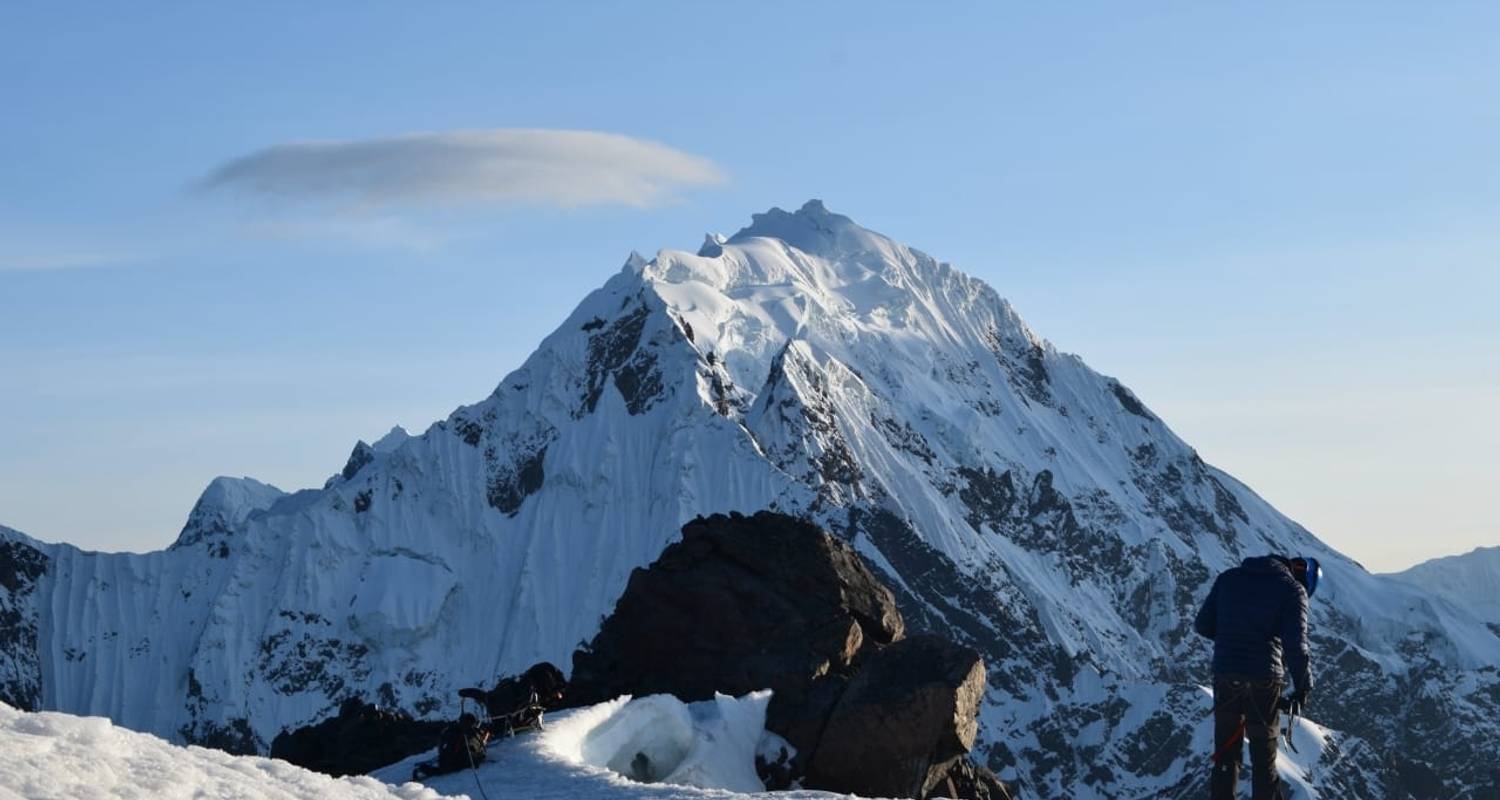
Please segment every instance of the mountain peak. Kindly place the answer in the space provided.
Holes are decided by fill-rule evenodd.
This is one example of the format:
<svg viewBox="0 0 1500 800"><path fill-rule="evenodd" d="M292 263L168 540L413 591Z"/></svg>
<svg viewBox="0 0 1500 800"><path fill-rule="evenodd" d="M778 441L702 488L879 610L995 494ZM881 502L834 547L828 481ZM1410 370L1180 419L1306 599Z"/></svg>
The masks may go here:
<svg viewBox="0 0 1500 800"><path fill-rule="evenodd" d="M622 272L628 274L640 274L649 262L637 251L632 250L627 257L621 268Z"/></svg>
<svg viewBox="0 0 1500 800"><path fill-rule="evenodd" d="M211 481L194 506L184 527L172 547L178 548L194 544L209 538L221 538L229 534L253 513L269 508L275 501L285 496L285 492L276 487L248 477L239 478L220 476Z"/></svg>
<svg viewBox="0 0 1500 800"><path fill-rule="evenodd" d="M392 427L390 431L371 445L372 450L378 453L394 451L412 437L400 424Z"/></svg>
<svg viewBox="0 0 1500 800"><path fill-rule="evenodd" d="M706 233L704 241L696 254L701 257L715 258L723 254L723 246L728 242L728 238L718 233Z"/></svg>
<svg viewBox="0 0 1500 800"><path fill-rule="evenodd" d="M788 212L776 206L763 213L753 214L751 223L728 239L728 243L738 243L757 237L780 240L806 253L832 258L841 255L890 248L893 243L884 236L864 228L846 216L829 211L821 200L811 199L795 212Z"/></svg>

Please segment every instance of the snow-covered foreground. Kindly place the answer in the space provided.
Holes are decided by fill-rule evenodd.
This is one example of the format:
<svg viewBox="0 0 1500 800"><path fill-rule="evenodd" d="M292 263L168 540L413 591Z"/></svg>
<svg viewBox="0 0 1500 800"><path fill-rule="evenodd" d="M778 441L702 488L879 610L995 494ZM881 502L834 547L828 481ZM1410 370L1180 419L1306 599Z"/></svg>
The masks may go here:
<svg viewBox="0 0 1500 800"><path fill-rule="evenodd" d="M81 717L58 713L27 713L0 703L0 800L23 797L27 800L101 798L129 798L217 800L290 800L297 797L312 800L441 800L437 792L413 783L394 787L368 776L333 778L274 759L230 755L217 750L173 745L157 737L121 728L102 717Z"/></svg>
<svg viewBox="0 0 1500 800"><path fill-rule="evenodd" d="M755 752L763 742L765 709L771 694L761 691L737 699L720 695L712 701L685 703L665 694L633 699L627 696L591 707L569 710L548 717L542 733L500 741L490 746L488 759L471 770L426 779L429 788L449 794L469 793L472 797L583 800L594 798L629 798L643 800L729 799L771 795L780 800L807 800L851 796L812 791L765 793L754 769ZM408 780L415 763L434 757L429 752L376 771L372 777L392 783Z"/></svg>
<svg viewBox="0 0 1500 800"><path fill-rule="evenodd" d="M48 712L28 713L0 703L0 799L97 798L311 800L441 800L449 797L590 800L594 798L638 798L642 800L730 799L764 795L754 767L755 752L768 741L763 727L769 691L738 698L722 697L689 705L669 696L627 697L553 716L543 733L495 742L477 769L429 778L426 786L409 781L414 764L435 756L431 752L391 765L370 776L334 778L278 760L175 745L155 736L118 727L107 719ZM825 792L798 791L774 794L786 800L839 797Z"/></svg>
<svg viewBox="0 0 1500 800"><path fill-rule="evenodd" d="M435 757L432 751L394 764L366 776L334 778L277 760L174 745L154 736L117 727L107 719L48 712L27 713L0 703L0 800L62 798L240 799L324 798L328 800L481 798L684 800L772 797L782 800L814 800L849 796L813 791L763 793L754 769L755 751L777 741L763 729L768 691L737 698L719 696L715 700L686 704L670 696L628 697L551 716L543 733L495 742L476 770L431 777L422 785L408 781L415 763ZM1281 776L1308 800L1317 799L1312 772L1329 757L1330 731L1301 719L1294 737L1300 752L1280 751ZM1207 723L1197 726L1194 750L1209 753L1211 732Z"/></svg>

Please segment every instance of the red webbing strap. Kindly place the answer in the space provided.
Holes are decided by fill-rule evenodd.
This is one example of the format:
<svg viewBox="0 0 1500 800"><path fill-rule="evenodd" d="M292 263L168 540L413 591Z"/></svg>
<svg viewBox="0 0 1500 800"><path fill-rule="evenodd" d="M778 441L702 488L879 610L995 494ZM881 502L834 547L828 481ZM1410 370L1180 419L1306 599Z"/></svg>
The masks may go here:
<svg viewBox="0 0 1500 800"><path fill-rule="evenodd" d="M1213 754L1212 759L1213 763L1217 766L1222 756L1226 753L1233 747L1239 745L1243 738L1246 728L1246 720L1242 718L1237 728L1230 738Z"/></svg>

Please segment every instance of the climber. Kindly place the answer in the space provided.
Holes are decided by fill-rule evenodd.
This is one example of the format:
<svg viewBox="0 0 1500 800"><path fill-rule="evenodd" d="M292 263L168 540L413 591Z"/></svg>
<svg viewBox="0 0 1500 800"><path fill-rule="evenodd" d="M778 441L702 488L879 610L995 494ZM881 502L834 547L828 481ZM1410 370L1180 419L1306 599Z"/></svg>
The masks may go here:
<svg viewBox="0 0 1500 800"><path fill-rule="evenodd" d="M474 769L478 763L484 761L487 755L487 746L491 737L490 731L473 713L463 713L457 721L446 726L440 735L436 759L420 762L414 766L411 780L419 782L430 776L446 774L467 768Z"/></svg>
<svg viewBox="0 0 1500 800"><path fill-rule="evenodd" d="M525 730L540 728L543 711L560 707L567 685L562 672L550 662L540 662L519 676L503 678L490 690L467 688L459 690L460 697L475 700L487 711L483 721L497 737L513 735Z"/></svg>
<svg viewBox="0 0 1500 800"><path fill-rule="evenodd" d="M462 700L460 719L442 729L438 743L437 758L419 763L413 768L412 781L420 781L429 776L444 774L467 768L473 770L487 757L487 749L492 739L513 736L523 731L541 729L543 711L558 708L564 697L566 682L560 670L549 662L540 662L521 675L501 679L493 689L465 688L457 692L464 701L472 700L479 704L483 715L470 714Z"/></svg>
<svg viewBox="0 0 1500 800"><path fill-rule="evenodd" d="M1266 556L1245 559L1240 566L1224 571L1216 580L1195 621L1196 632L1215 641L1213 654L1215 738L1214 764L1210 783L1212 800L1233 800L1236 796L1244 739L1250 740L1253 800L1275 800L1282 797L1275 766L1280 709L1298 715L1311 687L1307 628L1308 600L1316 591L1322 573L1317 558ZM1281 693L1289 678L1295 689L1289 698L1283 699Z"/></svg>

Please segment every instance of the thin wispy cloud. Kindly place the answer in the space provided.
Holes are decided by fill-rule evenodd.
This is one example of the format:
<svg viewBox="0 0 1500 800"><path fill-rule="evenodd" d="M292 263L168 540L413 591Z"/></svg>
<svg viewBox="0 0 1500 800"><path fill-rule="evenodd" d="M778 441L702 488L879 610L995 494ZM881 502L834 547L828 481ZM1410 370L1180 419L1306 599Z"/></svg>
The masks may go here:
<svg viewBox="0 0 1500 800"><path fill-rule="evenodd" d="M273 200L330 203L352 210L439 204L507 204L569 208L608 205L648 208L674 200L681 190L723 183L726 174L710 160L657 143L618 134L590 131L530 129L500 129L425 133L372 139L291 143L266 148L229 161L205 176L197 185L204 190L235 192Z"/></svg>
<svg viewBox="0 0 1500 800"><path fill-rule="evenodd" d="M127 254L99 251L60 249L52 252L0 253L0 271L44 271L108 265L120 262L128 258Z"/></svg>
<svg viewBox="0 0 1500 800"><path fill-rule="evenodd" d="M120 241L112 232L50 226L31 226L0 221L0 272L62 270L89 267L112 266L142 259L145 253Z"/></svg>

